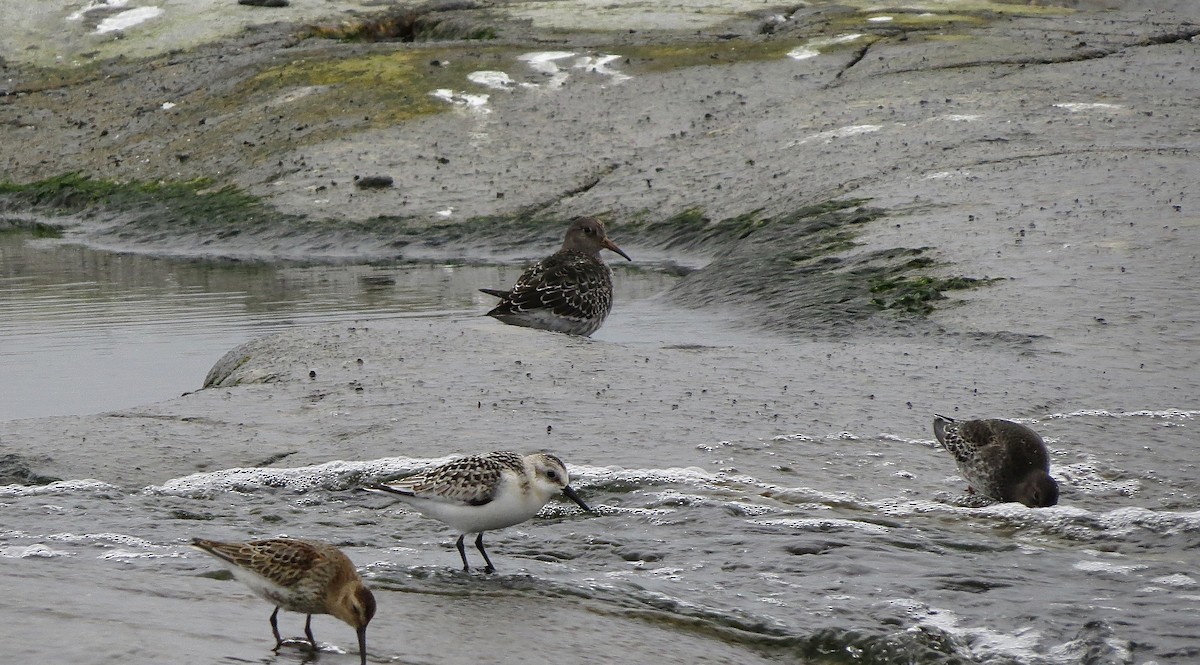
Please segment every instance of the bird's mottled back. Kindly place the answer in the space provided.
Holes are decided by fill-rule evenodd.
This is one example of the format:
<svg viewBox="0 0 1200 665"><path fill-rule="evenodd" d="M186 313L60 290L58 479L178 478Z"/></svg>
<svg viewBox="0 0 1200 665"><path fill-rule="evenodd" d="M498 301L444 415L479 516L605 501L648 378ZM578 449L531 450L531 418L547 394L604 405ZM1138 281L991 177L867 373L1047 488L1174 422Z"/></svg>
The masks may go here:
<svg viewBox="0 0 1200 665"><path fill-rule="evenodd" d="M520 473L524 472L524 462L521 456L513 452L500 451L482 455L472 455L456 459L441 465L389 483L389 487L400 492L407 492L416 497L426 496L461 502L471 505L485 505L493 499L499 487L505 469Z"/></svg>
<svg viewBox="0 0 1200 665"><path fill-rule="evenodd" d="M234 566L254 573L282 587L293 587L310 577L316 571L328 570L331 574L335 563L349 562L348 558L334 546L324 543L292 539L273 539L245 542L222 542L194 537L192 545Z"/></svg>
<svg viewBox="0 0 1200 665"><path fill-rule="evenodd" d="M531 266L520 276L512 289L506 292L490 289L480 290L501 298L501 302L486 314L508 324L588 336L599 328L611 310L613 291L611 271L599 256L600 249L609 249L628 259L627 255L608 238L603 224L597 219L585 217L576 220L568 230L561 249Z"/></svg>
<svg viewBox="0 0 1200 665"><path fill-rule="evenodd" d="M989 419L960 421L937 415L933 424L935 435L940 443L954 456L958 469L973 490L984 496L1001 501L1017 501L1031 507L1043 507L1055 505L1058 499L1058 485L1049 474L1050 459L1045 444L1040 435L1027 426L1007 420Z"/></svg>
<svg viewBox="0 0 1200 665"><path fill-rule="evenodd" d="M236 578L242 581L257 595L276 606L270 617L270 623L278 651L283 642L278 630L276 618L280 609L308 614L304 632L315 650L317 644L311 630L312 614L330 614L356 628L362 665L366 665L366 628L376 612L376 603L372 593L363 583L350 559L334 545L325 542L282 538L243 542L222 542L194 537L192 545L226 563Z"/></svg>

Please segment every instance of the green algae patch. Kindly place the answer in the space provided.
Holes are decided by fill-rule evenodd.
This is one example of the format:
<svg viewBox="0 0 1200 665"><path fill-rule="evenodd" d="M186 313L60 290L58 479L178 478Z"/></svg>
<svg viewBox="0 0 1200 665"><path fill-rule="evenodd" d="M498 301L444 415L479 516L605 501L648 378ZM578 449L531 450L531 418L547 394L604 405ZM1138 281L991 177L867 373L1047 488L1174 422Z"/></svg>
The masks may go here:
<svg viewBox="0 0 1200 665"><path fill-rule="evenodd" d="M353 109L354 129L392 126L413 118L451 110L453 106L432 96L437 89L461 90L478 87L467 79L469 73L482 69L510 67L519 51L509 47L480 47L460 46L455 48L400 48L342 57L306 57L263 70L246 80L236 93L227 97L232 110L245 106L245 97L256 98L286 110L289 124L318 124L329 117L330 109ZM306 142L347 132L350 126L328 125L322 131L306 136Z"/></svg>
<svg viewBox="0 0 1200 665"><path fill-rule="evenodd" d="M369 126L386 126L412 118L445 110L446 105L436 103L429 93L442 85L441 81L451 77L442 68L429 66L431 56L428 52L404 51L331 59L303 58L270 68L256 74L243 83L237 94L230 96L230 103L241 106L240 96L277 100L280 106L286 105L290 123L320 122L328 117L331 108L354 109L365 117Z"/></svg>
<svg viewBox="0 0 1200 665"><path fill-rule="evenodd" d="M941 277L913 273L933 266L934 262L926 257L921 257L901 265L890 274L880 274L870 279L871 304L881 310L894 310L911 314L926 315L935 310L935 301L944 300L946 291L976 289L999 280L999 278Z"/></svg>
<svg viewBox="0 0 1200 665"><path fill-rule="evenodd" d="M661 222L635 226L639 235L652 242L711 254L714 258L707 266L683 277L671 290L671 296L683 305L699 307L727 306L751 311L753 320L762 320L767 328L787 332L828 333L875 318L885 311L893 315L922 317L932 312L947 290L982 287L994 280L965 277L935 277L928 274L936 263L925 255L929 248L898 248L864 251L857 240L863 225L887 215L885 210L866 205L862 199L830 200L771 217L749 213L717 221L707 220L699 209L689 209ZM619 227L623 240L627 230Z"/></svg>
<svg viewBox="0 0 1200 665"><path fill-rule="evenodd" d="M0 202L9 209L18 208L40 210L61 214L70 214L96 209L119 211L144 211L148 208L170 210L179 221L190 225L210 223L214 221L227 223L251 221L266 214L268 210L255 198L234 187L215 188L209 179L199 179L181 182L119 182L91 178L74 172L48 179L24 184L0 181Z"/></svg>
<svg viewBox="0 0 1200 665"><path fill-rule="evenodd" d="M206 244L215 240L297 226L305 223L302 219L277 213L252 196L235 187L216 187L207 178L181 182L118 182L91 178L72 173L45 180L24 184L0 181L0 210L33 211L50 218L71 217L67 224L98 224L108 236L119 240L160 244L165 249L174 245L193 243Z"/></svg>
<svg viewBox="0 0 1200 665"><path fill-rule="evenodd" d="M699 66L706 66L781 59L803 42L796 40L756 40L737 39L717 42L712 41L665 44L630 45L614 47L614 51L627 57L627 66L635 73L655 73Z"/></svg>
<svg viewBox="0 0 1200 665"><path fill-rule="evenodd" d="M19 234L26 235L36 238L60 238L64 235L62 229L57 226L38 221L19 218L10 218L0 217L0 235Z"/></svg>
<svg viewBox="0 0 1200 665"><path fill-rule="evenodd" d="M831 21L831 26L843 30L927 31L981 26L987 22L982 16L956 13L934 12L914 12L906 10L891 12L884 10L874 10L866 14L842 17ZM879 20L885 18L891 20Z"/></svg>

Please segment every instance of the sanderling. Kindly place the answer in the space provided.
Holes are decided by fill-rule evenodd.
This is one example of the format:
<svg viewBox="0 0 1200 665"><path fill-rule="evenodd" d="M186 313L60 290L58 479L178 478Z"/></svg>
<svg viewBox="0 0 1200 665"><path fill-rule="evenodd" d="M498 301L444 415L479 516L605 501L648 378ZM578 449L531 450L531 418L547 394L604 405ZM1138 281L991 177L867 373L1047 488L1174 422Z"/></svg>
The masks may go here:
<svg viewBox="0 0 1200 665"><path fill-rule="evenodd" d="M959 421L936 414L933 425L936 438L955 458L958 469L973 491L988 498L1000 501L1017 501L1029 507L1045 507L1055 505L1058 500L1058 485L1049 474L1049 457L1044 441L1035 431L1021 424L1005 420L993 419Z"/></svg>
<svg viewBox="0 0 1200 665"><path fill-rule="evenodd" d="M366 627L376 612L376 603L371 591L365 587L350 559L335 546L323 542L281 538L244 542L222 542L194 537L192 545L225 563L236 578L246 584L255 594L276 606L270 617L270 623L276 642L274 650L278 651L283 643L277 625L277 616L280 608L306 614L305 633L314 651L319 650L311 629L312 614L330 614L356 628L362 665L366 665Z"/></svg>
<svg viewBox="0 0 1200 665"><path fill-rule="evenodd" d="M524 456L512 452L498 451L485 454L463 457L390 483L365 486L366 490L394 495L418 512L447 524L460 532L457 544L465 572L470 570L463 541L467 534L478 533L475 544L487 564L484 572L492 573L495 569L483 545L483 532L512 526L530 520L556 494L560 491L586 511L593 512L570 486L568 473L562 461L549 453L537 453Z"/></svg>
<svg viewBox="0 0 1200 665"><path fill-rule="evenodd" d="M511 290L479 289L485 293L501 298L501 302L486 314L508 324L585 336L589 336L599 328L611 310L613 292L611 271L599 255L600 249L608 249L631 261L629 256L607 237L605 227L600 220L588 216L576 219L568 229L561 249L526 269Z"/></svg>

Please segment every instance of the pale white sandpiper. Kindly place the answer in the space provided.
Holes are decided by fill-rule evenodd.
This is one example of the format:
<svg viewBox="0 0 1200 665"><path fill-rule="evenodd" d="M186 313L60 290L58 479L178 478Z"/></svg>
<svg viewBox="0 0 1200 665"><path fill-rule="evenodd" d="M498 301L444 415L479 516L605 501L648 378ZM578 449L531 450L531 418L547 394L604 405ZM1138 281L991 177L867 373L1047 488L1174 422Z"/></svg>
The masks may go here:
<svg viewBox="0 0 1200 665"><path fill-rule="evenodd" d="M498 451L485 454L463 457L392 482L365 486L367 490L394 496L422 514L445 523L460 532L456 545L462 559L464 571L470 571L463 540L470 533L478 534L474 544L486 562L485 573L496 571L483 545L484 532L516 525L533 518L551 498L561 492L586 511L593 512L570 486L567 469L560 459L548 453L537 453L523 456L513 452Z"/></svg>

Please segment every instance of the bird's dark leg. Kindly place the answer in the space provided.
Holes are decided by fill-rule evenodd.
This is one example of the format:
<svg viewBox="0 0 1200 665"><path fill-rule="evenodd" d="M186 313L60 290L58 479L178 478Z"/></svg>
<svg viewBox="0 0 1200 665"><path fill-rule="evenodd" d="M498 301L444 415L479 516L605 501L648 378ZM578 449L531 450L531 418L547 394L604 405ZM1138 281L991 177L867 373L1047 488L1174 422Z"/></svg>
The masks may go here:
<svg viewBox="0 0 1200 665"><path fill-rule="evenodd" d="M276 642L273 651L278 652L282 645L283 641L277 627L277 616L280 608L277 606L270 617L270 623Z"/></svg>
<svg viewBox="0 0 1200 665"><path fill-rule="evenodd" d="M462 534L458 539L456 545L462 559L464 572L469 572L470 569L465 552L464 542L465 534Z"/></svg>
<svg viewBox="0 0 1200 665"><path fill-rule="evenodd" d="M482 555L487 564L485 570L486 573L495 573L495 568L489 558L483 544L483 532L480 532L475 540L475 544L478 550Z"/></svg>
<svg viewBox="0 0 1200 665"><path fill-rule="evenodd" d="M314 652L318 650L317 644L312 633L311 628L311 619L312 615L308 613L306 620L305 629L305 633L312 647Z"/></svg>

